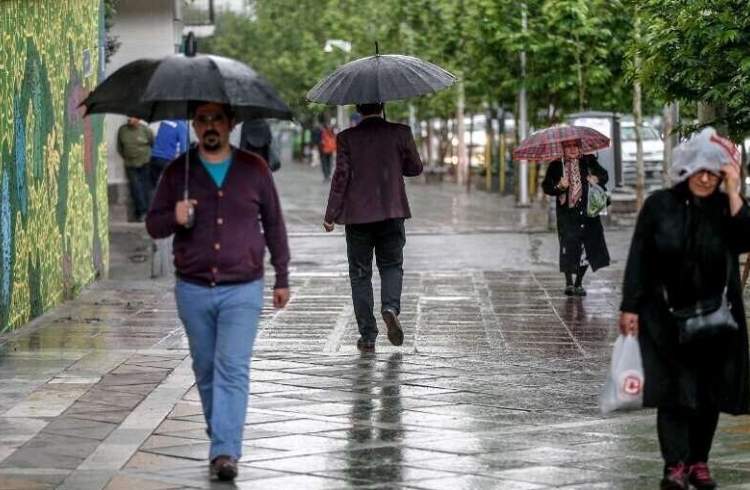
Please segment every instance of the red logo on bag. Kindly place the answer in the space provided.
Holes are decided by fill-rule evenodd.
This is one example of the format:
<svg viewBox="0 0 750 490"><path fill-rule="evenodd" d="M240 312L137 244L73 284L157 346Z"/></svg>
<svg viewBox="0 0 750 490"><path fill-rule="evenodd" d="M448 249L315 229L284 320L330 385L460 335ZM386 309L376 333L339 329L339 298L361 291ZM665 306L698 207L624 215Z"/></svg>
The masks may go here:
<svg viewBox="0 0 750 490"><path fill-rule="evenodd" d="M623 393L630 395L638 395L641 391L642 385L640 377L635 375L626 375L623 381Z"/></svg>

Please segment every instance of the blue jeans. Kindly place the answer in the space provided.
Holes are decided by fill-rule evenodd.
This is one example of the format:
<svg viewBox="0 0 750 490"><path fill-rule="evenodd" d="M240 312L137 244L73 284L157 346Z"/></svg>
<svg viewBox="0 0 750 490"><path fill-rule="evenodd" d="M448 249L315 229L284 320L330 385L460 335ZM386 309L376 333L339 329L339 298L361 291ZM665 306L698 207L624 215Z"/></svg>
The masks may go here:
<svg viewBox="0 0 750 490"><path fill-rule="evenodd" d="M243 284L219 286L212 288L190 283L177 279L175 294L179 316L187 333L194 371L211 442L209 458L213 460L217 456L224 455L239 459L242 453L242 441L248 401L250 359L257 330L257 325L263 302L263 279Z"/></svg>

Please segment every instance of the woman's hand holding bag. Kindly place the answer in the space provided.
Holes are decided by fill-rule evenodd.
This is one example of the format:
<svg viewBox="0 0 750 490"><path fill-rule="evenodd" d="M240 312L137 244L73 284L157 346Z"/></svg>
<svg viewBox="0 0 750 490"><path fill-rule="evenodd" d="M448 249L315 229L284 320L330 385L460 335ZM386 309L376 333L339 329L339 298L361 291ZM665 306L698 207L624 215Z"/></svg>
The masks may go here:
<svg viewBox="0 0 750 490"><path fill-rule="evenodd" d="M588 190L588 199L586 212L587 216L592 218L598 216L606 209L607 205L608 197L605 190L597 184L589 181Z"/></svg>

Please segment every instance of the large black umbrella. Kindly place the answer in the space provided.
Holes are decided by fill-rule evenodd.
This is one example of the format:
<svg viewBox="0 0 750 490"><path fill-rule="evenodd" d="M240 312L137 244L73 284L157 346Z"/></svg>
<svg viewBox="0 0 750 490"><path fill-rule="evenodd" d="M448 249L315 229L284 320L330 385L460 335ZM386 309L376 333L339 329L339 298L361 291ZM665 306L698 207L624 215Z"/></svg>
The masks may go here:
<svg viewBox="0 0 750 490"><path fill-rule="evenodd" d="M88 114L97 113L116 113L151 121L167 119L190 119L191 102L198 101L223 103L231 106L238 120L247 120L257 118L291 119L292 112L270 85L248 66L236 60L212 55L188 56L177 54L158 59L139 59L123 66L108 77L83 101Z"/></svg>
<svg viewBox="0 0 750 490"><path fill-rule="evenodd" d="M292 119L292 112L270 85L248 66L238 61L214 55L190 55L177 54L158 59L139 59L123 66L102 82L82 103L86 108L86 114L99 113L113 113L136 117L150 122L165 119L189 119L195 102L216 102L230 105L237 119L242 120L266 118ZM185 180L184 199L188 200L189 150L185 159Z"/></svg>
<svg viewBox="0 0 750 490"><path fill-rule="evenodd" d="M377 55L356 60L339 67L330 75L316 84L307 94L307 99L314 102L336 105L375 103L404 99L436 92L452 85L456 80L455 76L438 66L415 57L400 55Z"/></svg>

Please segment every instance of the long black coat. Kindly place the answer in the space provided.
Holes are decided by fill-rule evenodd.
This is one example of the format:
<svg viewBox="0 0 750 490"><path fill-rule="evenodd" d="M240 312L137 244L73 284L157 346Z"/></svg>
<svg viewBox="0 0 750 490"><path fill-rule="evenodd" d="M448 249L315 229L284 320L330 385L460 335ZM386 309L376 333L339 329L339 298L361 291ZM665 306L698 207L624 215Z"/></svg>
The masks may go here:
<svg viewBox="0 0 750 490"><path fill-rule="evenodd" d="M640 213L632 241L625 273L621 311L638 313L640 325L639 341L645 370L644 405L648 407L671 407L710 408L733 414L748 413L750 394L748 370L748 337L739 274L738 254L750 250L750 211L745 204L736 216L730 216L728 196L718 191L709 197L701 199L694 197L687 187L687 182L673 188L656 192L647 199ZM732 314L740 327L737 334L692 346L679 346L677 325L669 313L664 291L671 307L680 308L694 305L697 300L713 298L721 294L726 283Z"/></svg>
<svg viewBox="0 0 750 490"><path fill-rule="evenodd" d="M561 272L574 273L578 271L583 246L586 256L591 268L595 271L610 264L610 257L605 241L603 228L599 217L590 218L586 214L589 186L586 176L590 174L598 177L600 187L606 187L608 180L608 173L598 162L597 158L592 155L584 155L579 160L579 165L582 183L582 197L576 207L570 208L566 202L563 206L556 198L557 226L560 248L560 254L559 259ZM545 178L542 184L543 191L547 194L556 197L567 191L555 188L563 176L563 165L559 159L549 164Z"/></svg>

